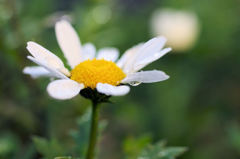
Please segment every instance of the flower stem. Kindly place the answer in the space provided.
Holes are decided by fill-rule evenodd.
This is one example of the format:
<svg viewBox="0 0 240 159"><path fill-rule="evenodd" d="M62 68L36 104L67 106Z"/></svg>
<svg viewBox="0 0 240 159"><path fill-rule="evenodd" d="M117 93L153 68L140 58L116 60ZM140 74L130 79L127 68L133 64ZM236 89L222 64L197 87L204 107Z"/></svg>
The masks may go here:
<svg viewBox="0 0 240 159"><path fill-rule="evenodd" d="M86 159L94 159L95 149L97 141L98 129L98 124L99 108L99 104L97 102L93 102L92 108L91 123L91 127L89 141L89 145L88 147Z"/></svg>

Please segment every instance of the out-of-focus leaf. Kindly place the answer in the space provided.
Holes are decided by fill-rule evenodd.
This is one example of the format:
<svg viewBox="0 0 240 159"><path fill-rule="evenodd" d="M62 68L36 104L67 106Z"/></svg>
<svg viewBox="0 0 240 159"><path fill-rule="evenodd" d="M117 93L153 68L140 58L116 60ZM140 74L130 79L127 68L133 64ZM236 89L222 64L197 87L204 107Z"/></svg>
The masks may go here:
<svg viewBox="0 0 240 159"><path fill-rule="evenodd" d="M9 155L10 154L14 153L14 151L16 151L17 146L18 146L16 137L12 135L4 134L2 136L1 134L0 141L0 158L3 157L5 157Z"/></svg>
<svg viewBox="0 0 240 159"><path fill-rule="evenodd" d="M78 158L74 158L70 156L67 156L63 157L57 157L53 159L80 159Z"/></svg>
<svg viewBox="0 0 240 159"><path fill-rule="evenodd" d="M107 120L100 120L98 131L98 136L100 140L102 136L103 135L103 131L104 131L108 124Z"/></svg>
<svg viewBox="0 0 240 159"><path fill-rule="evenodd" d="M77 120L78 126L78 130L74 130L70 132L71 136L73 137L75 142L76 142L76 146L75 148L76 154L81 154L80 158L85 156L88 145L89 136L91 120L91 113L90 109L86 111L86 113ZM107 125L107 121L103 120L100 120L99 123L98 135L98 139L102 138L101 137L101 135L104 129Z"/></svg>
<svg viewBox="0 0 240 159"><path fill-rule="evenodd" d="M166 143L164 142L160 142L154 145L150 145L145 149L142 152L138 158L139 159L174 159L186 151L188 149L185 147L166 147L165 145Z"/></svg>
<svg viewBox="0 0 240 159"><path fill-rule="evenodd" d="M90 118L91 114L90 110L87 110L86 113L77 120L78 128L78 130L72 130L70 133L76 143L75 151L80 154L83 155L86 153L86 150L88 142L89 135L90 123Z"/></svg>
<svg viewBox="0 0 240 159"><path fill-rule="evenodd" d="M144 135L137 138L133 138L135 137L128 138L124 141L123 146L124 151L128 159L132 159L137 158L137 157L139 154L143 149L145 147L151 142L151 135Z"/></svg>
<svg viewBox="0 0 240 159"><path fill-rule="evenodd" d="M43 155L45 159L51 159L57 156L61 155L65 155L66 153L66 148L65 150L63 146L62 148L62 145L57 141L59 140L54 139L48 140L44 138L40 137L33 137L33 141L38 152L42 154Z"/></svg>
<svg viewBox="0 0 240 159"><path fill-rule="evenodd" d="M35 145L38 152L42 154L47 154L48 150L48 146L49 148L48 143L48 142L45 138L37 137L33 137L33 141Z"/></svg>
<svg viewBox="0 0 240 159"><path fill-rule="evenodd" d="M240 153L240 129L238 125L237 124L233 124L228 130L228 136L230 144Z"/></svg>

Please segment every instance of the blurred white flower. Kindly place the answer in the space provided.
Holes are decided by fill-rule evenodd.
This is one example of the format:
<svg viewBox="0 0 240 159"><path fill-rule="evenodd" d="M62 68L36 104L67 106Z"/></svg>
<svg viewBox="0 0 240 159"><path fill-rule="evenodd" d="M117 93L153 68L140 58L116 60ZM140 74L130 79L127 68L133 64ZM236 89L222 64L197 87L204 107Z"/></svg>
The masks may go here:
<svg viewBox="0 0 240 159"><path fill-rule="evenodd" d="M197 17L194 13L185 11L180 11L172 9L159 9L161 10L157 10L153 13L151 21L151 25L152 33L156 36L162 35L166 37L168 40L167 44L171 46L172 47L174 51L180 51L180 52L189 50L190 49L194 46L198 37L199 29L199 22Z"/></svg>
<svg viewBox="0 0 240 159"><path fill-rule="evenodd" d="M140 83L149 83L163 81L170 77L163 72L157 70L137 72L147 65L157 60L171 50L170 48L163 49L166 39L163 37L156 37L143 44L140 44L126 51L126 53L118 60L119 53L117 49L113 48L103 48L98 51L97 56L95 46L89 43L82 46L80 40L77 35L71 24L64 20L62 20L56 23L55 29L58 43L67 61L71 68L71 72L66 68L60 58L59 58L51 52L38 44L34 42L27 42L27 48L32 56L28 56L29 59L40 66L25 67L23 72L30 75L34 78L45 76L46 77L51 77L58 78L48 85L47 90L50 96L57 99L69 99L79 94L82 89L86 88L95 89L100 93L110 96L119 96L127 94L130 90L130 87L124 84L136 85Z"/></svg>

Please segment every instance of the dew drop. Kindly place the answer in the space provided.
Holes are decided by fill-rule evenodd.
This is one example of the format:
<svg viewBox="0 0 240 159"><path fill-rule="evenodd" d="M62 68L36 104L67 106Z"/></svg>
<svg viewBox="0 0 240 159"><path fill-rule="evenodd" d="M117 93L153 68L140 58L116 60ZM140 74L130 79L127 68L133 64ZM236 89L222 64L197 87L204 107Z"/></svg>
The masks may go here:
<svg viewBox="0 0 240 159"><path fill-rule="evenodd" d="M133 81L129 83L131 86L137 86L142 83L137 81Z"/></svg>

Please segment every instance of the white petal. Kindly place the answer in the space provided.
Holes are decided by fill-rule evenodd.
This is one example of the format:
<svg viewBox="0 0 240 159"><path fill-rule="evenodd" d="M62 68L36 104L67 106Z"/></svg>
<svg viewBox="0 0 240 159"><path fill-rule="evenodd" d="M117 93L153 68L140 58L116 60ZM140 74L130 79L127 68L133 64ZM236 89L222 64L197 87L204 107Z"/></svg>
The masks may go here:
<svg viewBox="0 0 240 159"><path fill-rule="evenodd" d="M128 75L127 76L126 78L122 80L122 83L128 83L130 84L135 82L144 83L148 83L159 82L165 80L166 80L170 77L164 73L164 72L156 70L151 70L153 71L144 71L140 72L132 73Z"/></svg>
<svg viewBox="0 0 240 159"><path fill-rule="evenodd" d="M72 98L79 94L80 90L84 88L84 85L82 84L80 84L72 80L67 79L69 80L61 79L63 80L56 80L48 84L50 85L47 86L47 90L50 96L57 99L62 100L64 100Z"/></svg>
<svg viewBox="0 0 240 159"><path fill-rule="evenodd" d="M145 43L139 51L136 59L135 62L138 61L144 60L145 59L150 56L152 56L157 52L158 52L162 49L166 42L166 38L164 37L157 37L155 38L154 38Z"/></svg>
<svg viewBox="0 0 240 159"><path fill-rule="evenodd" d="M64 20L60 20L62 21L57 22L55 26L55 30L58 43L64 54L67 60L69 65L73 68L81 62L81 53L82 53L80 40L76 32L73 28L70 23Z"/></svg>
<svg viewBox="0 0 240 159"><path fill-rule="evenodd" d="M90 43L88 43L84 45L83 46L82 50L83 60L93 59L95 57L96 49L94 45Z"/></svg>
<svg viewBox="0 0 240 159"><path fill-rule="evenodd" d="M157 60L163 56L167 53L171 51L173 49L169 48L166 48L164 49L159 52L157 52L153 54L149 54L149 56L146 56L144 59L136 60L134 64L134 70L135 72L138 71L146 66L151 63Z"/></svg>
<svg viewBox="0 0 240 159"><path fill-rule="evenodd" d="M97 57L97 59L104 59L108 61L113 61L114 63L115 59L116 61L119 55L119 51L115 48L103 48L99 50Z"/></svg>
<svg viewBox="0 0 240 159"><path fill-rule="evenodd" d="M123 67L122 66L123 71L127 74L132 73L134 71L133 66L135 59L136 59L140 48L142 48L143 44L144 43L141 43L137 45L127 51L126 53L129 53L130 55L126 60L126 61Z"/></svg>
<svg viewBox="0 0 240 159"><path fill-rule="evenodd" d="M156 37L152 39L151 39L143 45L141 49L139 50L138 57L139 59L144 58L147 56L149 56L149 54L152 54L157 52L161 50L165 44L166 42L166 38L161 36L162 37Z"/></svg>
<svg viewBox="0 0 240 159"><path fill-rule="evenodd" d="M47 70L44 68L40 66L28 66L30 67L26 67L23 69L23 73L26 74L30 75L32 78L45 77L51 77L54 75L52 74Z"/></svg>
<svg viewBox="0 0 240 159"><path fill-rule="evenodd" d="M65 68L63 63L61 59L51 52L40 45L34 42L31 41L27 43L27 48L28 50L34 58L44 62L45 63L50 66L60 71L64 74L68 76L70 76L70 72Z"/></svg>
<svg viewBox="0 0 240 159"><path fill-rule="evenodd" d="M136 62L145 60L146 59L152 56L154 56L154 54L160 51L163 47L166 42L166 38L164 37L157 37L152 39L151 39L145 43L141 45L137 48L137 52L135 52L134 56L126 63L123 69L123 71L127 74L128 74L139 71L134 67Z"/></svg>
<svg viewBox="0 0 240 159"><path fill-rule="evenodd" d="M130 91L130 87L128 86L115 86L108 84L98 83L96 88L98 92L108 95L115 96L121 96L125 95Z"/></svg>
<svg viewBox="0 0 240 159"><path fill-rule="evenodd" d="M64 79L68 79L69 78L55 68L49 65L44 61L42 61L31 56L27 56L28 59L39 65L43 67L47 70L55 77Z"/></svg>
<svg viewBox="0 0 240 159"><path fill-rule="evenodd" d="M139 44L135 46L134 46L126 51L117 62L117 64L119 67L124 69L128 63L129 63L133 60L131 59L134 59L135 55L139 49L143 44L141 43Z"/></svg>

